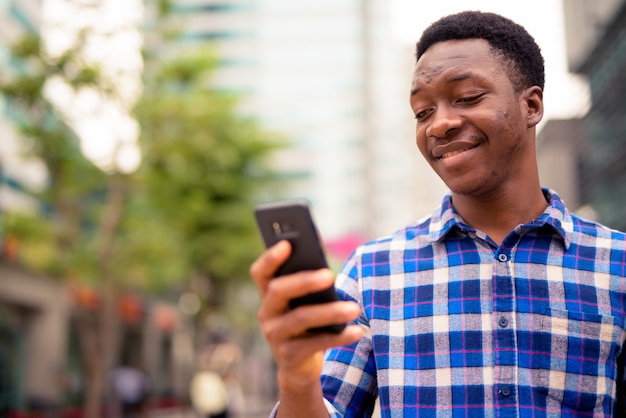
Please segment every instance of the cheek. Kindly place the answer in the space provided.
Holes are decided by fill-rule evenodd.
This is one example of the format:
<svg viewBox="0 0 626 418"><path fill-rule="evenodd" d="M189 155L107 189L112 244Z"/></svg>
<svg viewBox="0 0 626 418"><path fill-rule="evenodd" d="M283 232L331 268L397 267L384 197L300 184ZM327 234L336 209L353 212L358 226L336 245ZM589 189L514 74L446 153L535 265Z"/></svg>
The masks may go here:
<svg viewBox="0 0 626 418"><path fill-rule="evenodd" d="M503 112L497 116L499 116L496 123L501 127L500 134L501 138L507 138L507 141L503 142L502 145L501 152L505 154L504 158L508 161L512 159L514 155L518 153L520 148L523 146L523 142L520 133L523 129L522 122L519 117L520 116L513 113L510 109L508 112Z"/></svg>
<svg viewBox="0 0 626 418"><path fill-rule="evenodd" d="M418 148L424 157L427 157L428 153L427 148L427 141L426 136L424 132L424 128L420 128L419 125L416 129L416 144Z"/></svg>
<svg viewBox="0 0 626 418"><path fill-rule="evenodd" d="M523 128L521 119L519 115L515 113L515 109L508 109L510 110L499 113L497 119L497 124L502 127L503 132L508 135L512 135L519 131Z"/></svg>

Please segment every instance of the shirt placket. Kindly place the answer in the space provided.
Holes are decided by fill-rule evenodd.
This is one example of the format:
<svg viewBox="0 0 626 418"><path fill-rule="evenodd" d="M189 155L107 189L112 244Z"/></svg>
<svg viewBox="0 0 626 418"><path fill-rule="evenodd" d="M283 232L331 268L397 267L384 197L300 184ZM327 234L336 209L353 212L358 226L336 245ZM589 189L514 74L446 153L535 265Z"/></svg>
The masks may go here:
<svg viewBox="0 0 626 418"><path fill-rule="evenodd" d="M515 290L511 272L512 268L511 249L499 248L495 253L493 269L493 304L494 308L493 315L495 376L494 389L494 396L495 416L500 418L517 417L519 413L517 406L518 395L517 390L517 351L515 333L515 318L514 313L515 305L514 294Z"/></svg>

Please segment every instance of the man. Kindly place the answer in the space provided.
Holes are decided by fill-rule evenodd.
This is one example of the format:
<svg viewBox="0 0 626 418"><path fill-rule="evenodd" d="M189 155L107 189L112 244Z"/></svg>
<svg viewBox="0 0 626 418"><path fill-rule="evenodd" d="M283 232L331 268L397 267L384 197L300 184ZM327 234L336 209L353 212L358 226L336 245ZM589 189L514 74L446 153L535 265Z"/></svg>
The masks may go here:
<svg viewBox="0 0 626 418"><path fill-rule="evenodd" d="M258 318L277 363L280 394L277 417L368 417L378 396L383 417L473 416L480 417L614 416L622 411L626 301L626 243L624 234L570 214L557 194L540 186L535 154L536 127L543 115L544 68L540 49L525 29L505 18L491 13L465 12L443 18L430 26L417 44L417 61L409 100L416 117L416 143L422 154L451 191L431 217L356 249L338 276L336 284L342 302L287 310L288 300L329 286L334 279L327 269L271 279L273 274L289 255L289 245L283 241L262 254L250 270L263 298ZM306 328L357 320L339 335L308 335Z"/></svg>

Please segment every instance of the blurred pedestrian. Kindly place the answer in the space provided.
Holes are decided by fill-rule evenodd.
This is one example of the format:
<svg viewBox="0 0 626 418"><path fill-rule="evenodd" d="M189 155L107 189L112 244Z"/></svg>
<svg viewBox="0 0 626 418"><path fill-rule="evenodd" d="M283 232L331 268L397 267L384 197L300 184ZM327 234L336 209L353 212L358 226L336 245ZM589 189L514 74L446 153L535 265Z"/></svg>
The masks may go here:
<svg viewBox="0 0 626 418"><path fill-rule="evenodd" d="M209 369L204 364L195 374L192 379L190 385L190 397L192 405L196 413L205 418L229 418L228 408L229 400L226 386L222 377L216 372Z"/></svg>
<svg viewBox="0 0 626 418"><path fill-rule="evenodd" d="M140 367L126 366L122 366L113 370L111 377L111 382L113 390L119 409L120 415L124 418L137 418L143 416L150 389L150 383L147 374Z"/></svg>
<svg viewBox="0 0 626 418"><path fill-rule="evenodd" d="M241 348L236 344L227 340L223 337L214 339L214 344L209 347L208 362L208 367L219 374L223 380L229 397L229 415L235 417L240 416L245 411L245 402L241 385L239 373L239 368L242 356Z"/></svg>
<svg viewBox="0 0 626 418"><path fill-rule="evenodd" d="M198 412L206 414L212 418L233 417L242 416L245 410L245 402L240 382L238 369L242 355L241 350L237 344L228 341L223 330L213 334L209 343L201 353L198 364L198 371L192 380L190 388L192 403ZM226 402L221 412L222 402Z"/></svg>

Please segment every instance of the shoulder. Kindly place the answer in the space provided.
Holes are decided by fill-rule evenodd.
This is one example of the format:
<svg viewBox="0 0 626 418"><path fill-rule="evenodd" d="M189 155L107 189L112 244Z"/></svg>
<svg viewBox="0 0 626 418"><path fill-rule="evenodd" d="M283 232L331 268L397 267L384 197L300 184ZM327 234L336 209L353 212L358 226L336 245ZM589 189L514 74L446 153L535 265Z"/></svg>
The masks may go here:
<svg viewBox="0 0 626 418"><path fill-rule="evenodd" d="M572 215L573 228L570 243L564 255L564 264L574 265L581 269L609 274L614 277L620 278L620 284L615 285L620 289L624 288L621 282L626 276L626 236L624 232L613 229L597 222L574 215Z"/></svg>
<svg viewBox="0 0 626 418"><path fill-rule="evenodd" d="M576 253L582 249L586 254L596 258L597 253L592 255L591 250L597 249L623 253L626 249L626 233L606 226L596 221L584 217L568 209L563 201L560 197L554 190L544 189L544 193L550 204L545 214L553 226L564 238L566 250L571 253ZM615 259L615 255L611 254L612 259Z"/></svg>

